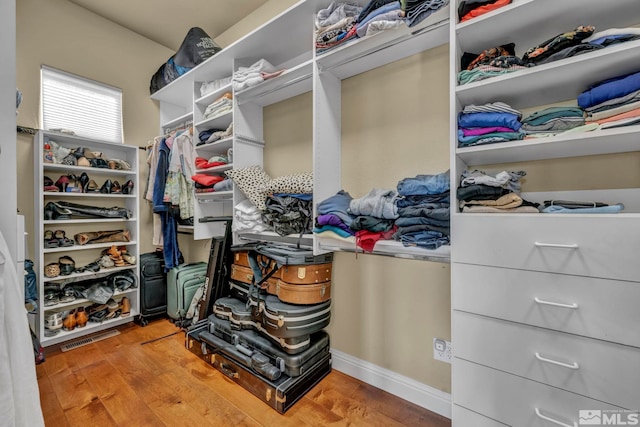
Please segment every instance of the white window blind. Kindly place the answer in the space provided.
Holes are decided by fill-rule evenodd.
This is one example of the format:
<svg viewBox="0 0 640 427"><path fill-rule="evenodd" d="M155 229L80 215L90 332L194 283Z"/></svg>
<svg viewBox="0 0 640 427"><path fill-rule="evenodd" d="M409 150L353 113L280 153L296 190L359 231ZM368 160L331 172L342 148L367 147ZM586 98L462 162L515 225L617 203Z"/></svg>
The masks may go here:
<svg viewBox="0 0 640 427"><path fill-rule="evenodd" d="M122 124L122 90L117 88L45 66L41 66L41 103L40 107L42 128L46 130L57 129L67 129L73 131L78 136L105 141L119 143L123 143Z"/></svg>

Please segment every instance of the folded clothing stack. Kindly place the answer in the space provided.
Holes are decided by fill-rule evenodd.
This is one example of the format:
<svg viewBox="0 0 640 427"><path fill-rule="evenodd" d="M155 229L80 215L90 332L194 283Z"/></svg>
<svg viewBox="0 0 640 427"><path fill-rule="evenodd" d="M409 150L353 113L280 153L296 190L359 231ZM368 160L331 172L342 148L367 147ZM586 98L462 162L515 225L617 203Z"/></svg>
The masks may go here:
<svg viewBox="0 0 640 427"><path fill-rule="evenodd" d="M267 60L263 58L248 67L239 67L238 70L234 72L232 82L233 87L236 92L261 83L266 80L276 77L283 73L285 69L278 69L271 64Z"/></svg>

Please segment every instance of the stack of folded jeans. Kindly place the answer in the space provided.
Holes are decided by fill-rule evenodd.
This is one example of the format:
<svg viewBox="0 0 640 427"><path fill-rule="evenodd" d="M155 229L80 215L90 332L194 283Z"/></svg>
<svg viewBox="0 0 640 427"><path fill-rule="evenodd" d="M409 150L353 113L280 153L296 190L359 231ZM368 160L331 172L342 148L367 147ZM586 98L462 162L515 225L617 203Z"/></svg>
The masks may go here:
<svg viewBox="0 0 640 427"><path fill-rule="evenodd" d="M396 231L393 237L405 246L414 246L433 250L450 243L450 181L449 170L435 175L418 175L412 178L405 178L398 182L397 190L400 197L395 201L399 216L395 221Z"/></svg>

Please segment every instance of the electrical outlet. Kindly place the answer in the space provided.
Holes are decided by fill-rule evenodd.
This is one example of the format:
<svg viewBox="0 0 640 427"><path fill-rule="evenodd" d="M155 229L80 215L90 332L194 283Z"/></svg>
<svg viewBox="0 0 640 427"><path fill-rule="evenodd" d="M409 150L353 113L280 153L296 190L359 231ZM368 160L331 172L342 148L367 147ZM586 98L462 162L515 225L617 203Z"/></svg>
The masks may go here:
<svg viewBox="0 0 640 427"><path fill-rule="evenodd" d="M448 363L452 364L452 347L451 342L441 339L437 338L433 338L433 343L434 359Z"/></svg>

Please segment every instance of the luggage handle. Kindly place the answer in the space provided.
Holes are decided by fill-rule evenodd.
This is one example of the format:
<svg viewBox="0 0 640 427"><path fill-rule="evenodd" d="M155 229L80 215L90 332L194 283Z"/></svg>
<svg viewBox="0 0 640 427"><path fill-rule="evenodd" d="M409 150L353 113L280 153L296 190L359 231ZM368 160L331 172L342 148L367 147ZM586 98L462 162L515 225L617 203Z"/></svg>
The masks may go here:
<svg viewBox="0 0 640 427"><path fill-rule="evenodd" d="M239 376L237 372L232 369L229 365L225 363L221 363L220 366L221 372L231 379L235 379Z"/></svg>

